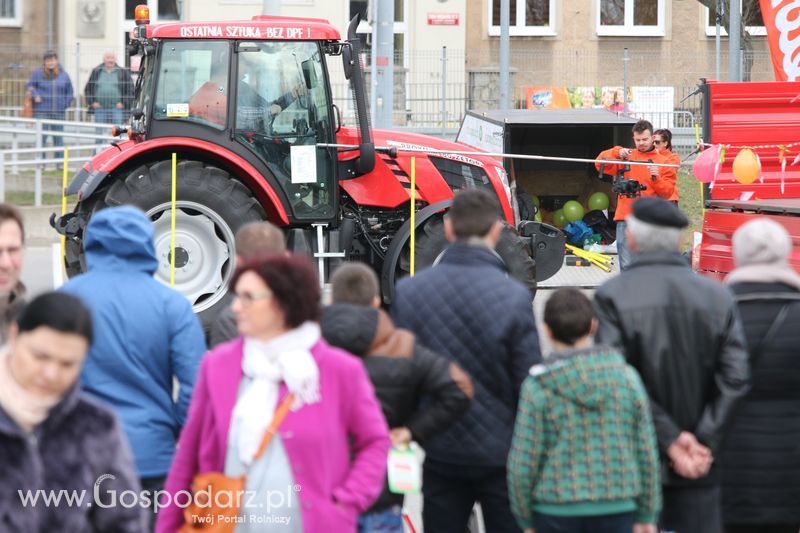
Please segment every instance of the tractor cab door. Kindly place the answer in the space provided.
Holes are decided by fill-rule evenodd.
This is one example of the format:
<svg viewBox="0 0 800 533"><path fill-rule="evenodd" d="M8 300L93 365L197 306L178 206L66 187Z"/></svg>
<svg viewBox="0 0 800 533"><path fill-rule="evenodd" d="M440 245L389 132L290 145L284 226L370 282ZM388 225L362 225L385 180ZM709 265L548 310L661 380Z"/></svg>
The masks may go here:
<svg viewBox="0 0 800 533"><path fill-rule="evenodd" d="M332 150L316 149L316 143L334 143L334 139L325 70L319 43L311 41L254 41L237 43L235 48L236 72L237 81L233 86L236 92L236 114L234 118L234 138L258 156L272 172L285 191L295 218L311 220L331 219L335 214L335 157Z"/></svg>

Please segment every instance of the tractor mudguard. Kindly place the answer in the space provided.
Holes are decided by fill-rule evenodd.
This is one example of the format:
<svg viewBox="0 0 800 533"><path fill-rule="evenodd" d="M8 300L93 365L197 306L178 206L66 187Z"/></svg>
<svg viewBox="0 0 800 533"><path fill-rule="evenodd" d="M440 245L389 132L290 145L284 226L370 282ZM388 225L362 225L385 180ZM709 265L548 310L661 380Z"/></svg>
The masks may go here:
<svg viewBox="0 0 800 533"><path fill-rule="evenodd" d="M76 175L67 189L67 195L78 193L80 201L91 196L113 171L140 156L144 156L155 151L164 152L177 149L183 153L201 153L206 160L209 154L213 156L215 164L224 166L231 170L232 175L242 180L257 198L268 215L268 219L280 225L288 225L289 221L287 213L277 193L252 165L240 156L215 144L198 139L175 137L164 137L137 143L129 142L103 151L85 165Z"/></svg>
<svg viewBox="0 0 800 533"><path fill-rule="evenodd" d="M561 268L563 261L565 236L561 231L552 226L531 221L523 221L517 230L506 223L495 251L507 266L509 275L522 283L535 295L537 282L545 280L552 276ZM393 301L398 263L410 236L410 219L407 219L397 232L391 242L385 256L381 274L381 290L384 303L388 305ZM453 199L447 199L417 211L415 225L418 232L423 229L429 220L452 205ZM426 266L432 263L433 257L428 254L426 263L425 257L418 256L417 265L421 259ZM541 260L541 269L537 266Z"/></svg>
<svg viewBox="0 0 800 533"><path fill-rule="evenodd" d="M392 302L395 290L395 286L394 273L403 248L410 238L411 229L410 218L400 227L391 242L384 259L381 277L381 284L384 303L388 305ZM415 228L419 228L429 219L452 205L454 199L450 198L428 206L418 211L415 218Z"/></svg>

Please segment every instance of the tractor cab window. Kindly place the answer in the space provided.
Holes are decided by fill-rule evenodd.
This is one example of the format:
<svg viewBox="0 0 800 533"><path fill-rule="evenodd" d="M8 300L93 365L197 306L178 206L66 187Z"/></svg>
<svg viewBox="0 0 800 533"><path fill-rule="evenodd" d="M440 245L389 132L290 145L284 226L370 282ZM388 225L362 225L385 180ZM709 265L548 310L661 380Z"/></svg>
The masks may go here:
<svg viewBox="0 0 800 533"><path fill-rule="evenodd" d="M316 158L311 163L316 176L300 176L298 172L292 173L292 147L313 147L318 143L333 143L327 89L320 50L317 43L300 41L259 41L238 43L238 72L235 129L236 139L258 155L276 176L286 192L296 217L310 219L327 218L333 215L334 163L329 150L307 149L302 156L307 170L309 166L308 158Z"/></svg>
<svg viewBox="0 0 800 533"><path fill-rule="evenodd" d="M230 45L223 41L187 41L165 42L162 49L157 91L153 116L157 119L175 119L196 122L218 129L224 129L227 121L227 100L229 92L228 75L228 63Z"/></svg>

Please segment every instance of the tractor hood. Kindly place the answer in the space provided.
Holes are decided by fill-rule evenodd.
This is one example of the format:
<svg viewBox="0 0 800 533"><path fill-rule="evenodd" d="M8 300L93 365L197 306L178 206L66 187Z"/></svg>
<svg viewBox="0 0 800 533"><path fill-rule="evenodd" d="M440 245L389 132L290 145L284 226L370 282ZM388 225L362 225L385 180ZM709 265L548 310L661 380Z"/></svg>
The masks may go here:
<svg viewBox="0 0 800 533"><path fill-rule="evenodd" d="M340 185L358 204L390 208L395 208L409 201L411 192L412 157L415 159L416 200L432 204L452 198L456 190L478 186L482 186L492 190L499 199L506 219L513 224L513 215L510 202L510 192L505 172L500 161L466 145L429 136L392 130L373 130L373 140L379 153L373 171L354 179L341 180ZM356 128L342 128L336 141L342 144L359 144ZM357 156L357 152L344 152L340 154L340 160L348 160ZM392 148L397 150L397 157L391 158L382 148ZM440 150L459 152L470 152L469 154L447 153L434 153Z"/></svg>

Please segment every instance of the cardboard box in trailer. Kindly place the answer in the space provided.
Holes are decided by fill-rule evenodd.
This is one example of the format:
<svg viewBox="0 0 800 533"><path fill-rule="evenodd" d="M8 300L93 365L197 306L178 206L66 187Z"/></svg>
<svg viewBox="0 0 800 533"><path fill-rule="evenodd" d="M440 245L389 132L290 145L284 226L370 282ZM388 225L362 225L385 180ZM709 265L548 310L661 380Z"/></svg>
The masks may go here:
<svg viewBox="0 0 800 533"><path fill-rule="evenodd" d="M599 109L549 110L467 111L456 141L493 153L536 155L593 160L602 151L617 145L632 146L632 127L636 119ZM609 216L612 220L617 196L611 192L611 184L598 179L598 172L593 163L505 158L503 163L509 175L516 183L518 195L523 191L539 198L542 222L553 224L553 213L570 200L576 200L586 208L590 194L600 191L606 193L611 201ZM571 286L595 288L619 271L616 260L610 273L593 266L589 267L567 264L565 258L565 265L552 277L538 284L540 288Z"/></svg>
<svg viewBox="0 0 800 533"><path fill-rule="evenodd" d="M800 82L751 82L725 83L710 82L700 85L703 96L703 138L707 143L726 145L725 158L713 186L705 186L705 209L702 232L702 242L694 260L700 273L720 280L734 268L731 243L732 235L740 225L758 216L768 217L783 225L792 237L794 247L790 260L793 267L800 272L800 165L791 164L800 152L800 145L789 146L800 141ZM742 147L751 147L759 156L761 163L761 178L746 186L735 179L732 166L734 159ZM787 160L781 189L781 163L779 159L781 146L788 146Z"/></svg>

